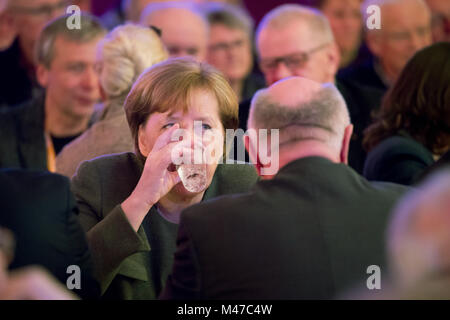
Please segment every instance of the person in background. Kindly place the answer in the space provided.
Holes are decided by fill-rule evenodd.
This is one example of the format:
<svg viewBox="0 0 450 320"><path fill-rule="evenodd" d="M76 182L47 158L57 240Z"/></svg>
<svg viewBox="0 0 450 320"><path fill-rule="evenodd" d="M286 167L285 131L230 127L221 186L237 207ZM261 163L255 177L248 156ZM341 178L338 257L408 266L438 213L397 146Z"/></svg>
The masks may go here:
<svg viewBox="0 0 450 320"><path fill-rule="evenodd" d="M42 32L36 45L37 59L37 78L41 86L45 89L44 93L21 106L10 110L0 115L0 122L2 129L2 134L0 138L0 167L15 167L55 171L55 157L65 145L77 137L87 129L94 111L94 105L100 98L100 94L95 57L97 43L103 38L106 32L97 19L84 13L80 18L81 29L68 29L66 23L67 16L59 17L48 24Z"/></svg>
<svg viewBox="0 0 450 320"><path fill-rule="evenodd" d="M450 1L444 0L425 0L431 10L432 16L432 30L433 38L434 42L438 42L445 41L450 42Z"/></svg>
<svg viewBox="0 0 450 320"><path fill-rule="evenodd" d="M395 81L398 77L408 61L416 52L432 43L431 24L431 14L428 7L423 0L366 0L361 7L366 21L369 17L366 12L366 8L371 5L378 5L381 10L381 21L382 25L381 29L375 29L371 30L366 28L366 43L370 51L374 57L363 63L357 66L352 66L345 70L342 70L339 76L339 80L353 82L379 90L383 95L387 90Z"/></svg>
<svg viewBox="0 0 450 320"><path fill-rule="evenodd" d="M252 73L253 65L253 53L252 49L253 29L253 22L251 18L244 10L230 5L214 4L205 5L205 12L208 18L210 26L209 40L207 58L207 62L219 69L227 78L230 84L240 101L250 99L257 90L265 86L264 79L259 75Z"/></svg>
<svg viewBox="0 0 450 320"><path fill-rule="evenodd" d="M137 79L128 96L124 106L135 147L135 153L123 153L99 157L81 164L72 180L72 187L80 212L80 220L87 234L95 265L97 278L101 285L102 295L104 299L155 299L164 287L172 265L176 234L181 211L190 205L225 194L247 192L256 181L257 175L253 167L247 164L218 164L217 159L226 155L225 140L225 129L237 129L238 117L238 105L237 98L226 80L220 72L205 63L200 63L190 58L175 58L164 61L149 68ZM182 182L174 163L173 156L180 145L184 154L192 149L196 140L201 142L204 147L212 152L203 172L196 171L193 178L202 176L204 183L192 190ZM181 142L172 136L180 129L185 133Z"/></svg>
<svg viewBox="0 0 450 320"><path fill-rule="evenodd" d="M58 173L72 177L80 163L102 155L129 151L133 151L134 145L128 125L123 107L124 102L134 82L143 71L154 64L166 59L168 55L157 33L149 28L132 24L116 27L99 44L97 50L97 61L99 69L99 78L101 90L104 99L103 103L104 107L99 121L73 141L66 145L56 158L56 168Z"/></svg>
<svg viewBox="0 0 450 320"><path fill-rule="evenodd" d="M177 57L190 56L199 61L205 61L207 53L208 40L209 36L209 25L207 19L197 6L191 3L177 2L171 2L167 3L150 3L144 10L141 17L140 23L147 26L154 26L162 30L162 40L169 53L170 57Z"/></svg>
<svg viewBox="0 0 450 320"><path fill-rule="evenodd" d="M184 210L181 217L173 270L161 298L183 300L200 299L223 300L330 299L350 286L366 284L368 266L375 264L385 266L384 234L390 210L406 188L392 184L370 183L346 165L352 127L344 99L334 85L321 83L298 77L289 77L274 84L267 89L258 91L252 101L248 127L253 130L268 129L267 139L255 136L246 141L246 147L261 179L248 193L223 197L204 203L197 204ZM274 167L274 161L266 162L266 154L279 154L279 167ZM271 144L274 134L278 134L279 144Z"/></svg>
<svg viewBox="0 0 450 320"><path fill-rule="evenodd" d="M3 266L9 265L10 273L6 282L0 279L0 297L6 297L13 298L14 294L19 294L22 289L31 290L30 294L37 295L44 299L46 290L33 286L45 282L48 273L58 281L44 288L67 286L67 282L76 285L72 292L82 298L91 299L99 298L100 292L99 284L94 278L93 262L88 247L86 236L77 218L78 212L75 200L71 192L69 180L65 177L47 172L15 169L0 169L0 227L6 228L10 230L15 239L15 247L11 241L6 242L6 253L8 260ZM23 272L27 268L36 269L32 266L38 266L40 270L47 270L45 275L42 271L30 272ZM68 282L70 276L75 275L70 266L78 266L77 276ZM0 255L3 248L2 237L0 230ZM4 268L0 267L0 273L4 273ZM6 285L11 291L1 287ZM32 282L27 284L27 278ZM69 296L69 292L64 295Z"/></svg>
<svg viewBox="0 0 450 320"><path fill-rule="evenodd" d="M442 42L433 45L417 52L404 68L397 80L385 96L382 107L375 121L365 132L364 145L368 151L368 154L364 168L364 176L370 180L388 181L408 185L414 184L424 171L450 149L450 43Z"/></svg>
<svg viewBox="0 0 450 320"><path fill-rule="evenodd" d="M36 76L36 66L34 56L34 47L41 31L47 22L65 13L65 9L68 2L65 0L7 0L6 9L3 15L3 19L7 21L11 21L17 36L10 47L0 53L0 68L2 71L0 78L0 105L4 107L11 107L29 100L39 92L39 86Z"/></svg>
<svg viewBox="0 0 450 320"><path fill-rule="evenodd" d="M288 4L280 6L267 13L257 28L256 37L256 42L259 59L259 64L268 85L290 76L301 76L322 83L335 83L346 101L354 128L354 132L351 140L349 156L349 165L358 172L362 173L365 157L365 152L362 146L363 131L371 122L370 112L379 107L381 96L379 92L365 88L353 83L336 80L336 75L340 61L338 48L328 21L324 15L319 11L305 6ZM249 109L249 101L240 105L240 125L244 130L247 122Z"/></svg>
<svg viewBox="0 0 450 320"><path fill-rule="evenodd" d="M450 235L448 231L450 227L450 167L436 172L402 199L393 213L387 239L391 275L393 282L392 297L396 299L450 299Z"/></svg>
<svg viewBox="0 0 450 320"><path fill-rule="evenodd" d="M361 4L363 0L314 0L310 2L312 6L321 10L328 19L341 55L340 65L339 68L343 68L349 65L356 59L359 52L362 40L363 23L361 11Z"/></svg>
<svg viewBox="0 0 450 320"><path fill-rule="evenodd" d="M9 0L0 0L0 51L8 49L12 44L16 37L16 32L14 26L14 22L11 16L6 13L7 1Z"/></svg>

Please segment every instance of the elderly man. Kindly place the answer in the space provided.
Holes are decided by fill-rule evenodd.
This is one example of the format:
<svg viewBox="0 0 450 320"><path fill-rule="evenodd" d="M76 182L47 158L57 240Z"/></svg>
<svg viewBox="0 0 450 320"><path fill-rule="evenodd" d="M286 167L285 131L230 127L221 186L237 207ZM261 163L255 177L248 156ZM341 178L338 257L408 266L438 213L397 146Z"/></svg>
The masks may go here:
<svg viewBox="0 0 450 320"><path fill-rule="evenodd" d="M427 3L431 11L432 15L432 30L433 38L435 42L450 41L450 1L444 0L426 0Z"/></svg>
<svg viewBox="0 0 450 320"><path fill-rule="evenodd" d="M256 40L261 69L268 85L290 76L301 76L322 83L335 82L335 76L339 66L339 51L333 36L333 33L325 16L318 11L299 5L282 5L269 12L263 19L257 29ZM370 113L373 109L378 108L381 97L379 92L363 88L354 83L339 81L335 83L346 101L354 127L354 132L350 146L349 165L361 174L365 159L365 152L362 147L363 130L371 123ZM240 104L239 117L241 127L245 129L248 116L249 102Z"/></svg>
<svg viewBox="0 0 450 320"><path fill-rule="evenodd" d="M369 5L378 5L381 10L381 29L367 30L366 37L366 42L368 47L375 58L360 65L341 72L339 79L356 82L365 86L376 88L380 90L384 93L397 78L409 59L419 50L431 44L432 43L431 24L431 15L429 9L423 0L366 0L362 7L364 13Z"/></svg>
<svg viewBox="0 0 450 320"><path fill-rule="evenodd" d="M273 156L279 154L279 170L258 183L249 193L225 197L188 208L183 212L180 225L173 273L161 298L190 299L327 299L351 285L366 284L368 267L372 265L384 266L383 236L389 211L405 188L390 184L372 184L345 165L352 127L344 100L333 84L322 84L299 77L293 77L275 83L268 89L260 91L253 97L248 127L253 130L268 129L279 129L279 146L255 138L247 140L250 157L261 175L272 163L261 161L265 149Z"/></svg>
<svg viewBox="0 0 450 320"><path fill-rule="evenodd" d="M450 268L450 235L448 231L450 227L450 171L448 167L442 171L438 171L417 188L409 193L400 203L394 213L388 236L389 254L396 298L425 299L450 299L450 276L448 272Z"/></svg>
<svg viewBox="0 0 450 320"><path fill-rule="evenodd" d="M193 56L197 61L203 61L206 59L209 28L208 21L194 4L170 2L171 3L150 3L145 9L141 17L141 24L158 27L162 32L162 40L168 50L171 57Z"/></svg>
<svg viewBox="0 0 450 320"><path fill-rule="evenodd" d="M94 105L100 98L100 92L95 62L96 47L98 42L102 39L106 31L95 18L88 15L82 15L80 19L81 29L68 30L66 22L67 16L60 17L48 24L42 32L37 43L37 78L46 93L29 101L22 106L12 109L5 113L0 115L0 126L3 130L0 139L0 167L14 167L55 170L55 157L64 146L78 136L88 128L94 109Z"/></svg>
<svg viewBox="0 0 450 320"><path fill-rule="evenodd" d="M11 47L4 51L0 52L0 68L2 71L0 78L0 106L12 106L29 100L39 88L35 74L34 47L41 31L44 27L46 23L52 19L65 13L65 9L68 1L64 0L7 0L5 16L4 19L12 21L17 36Z"/></svg>

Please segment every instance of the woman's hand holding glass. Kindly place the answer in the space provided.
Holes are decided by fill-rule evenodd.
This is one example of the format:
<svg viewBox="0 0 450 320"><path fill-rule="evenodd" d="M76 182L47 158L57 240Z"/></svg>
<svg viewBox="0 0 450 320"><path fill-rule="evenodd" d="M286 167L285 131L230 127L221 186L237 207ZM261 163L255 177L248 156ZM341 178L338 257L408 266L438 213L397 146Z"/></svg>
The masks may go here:
<svg viewBox="0 0 450 320"><path fill-rule="evenodd" d="M137 231L143 220L150 209L154 205L172 189L177 184L181 181L177 171L170 171L168 170L172 162L172 151L181 141L171 141L174 132L179 129L179 125L175 124L160 136L157 139L151 151L148 155L144 167L143 172L137 185L132 193L122 204L122 208L135 231Z"/></svg>

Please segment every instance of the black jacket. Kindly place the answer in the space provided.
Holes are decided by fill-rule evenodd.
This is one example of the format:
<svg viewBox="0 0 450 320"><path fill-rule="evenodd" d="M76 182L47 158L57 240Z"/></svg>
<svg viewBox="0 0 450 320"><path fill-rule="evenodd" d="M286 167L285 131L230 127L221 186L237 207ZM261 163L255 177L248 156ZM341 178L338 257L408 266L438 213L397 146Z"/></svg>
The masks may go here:
<svg viewBox="0 0 450 320"><path fill-rule="evenodd" d="M1 132L0 139L0 168L18 168L42 170L47 170L47 153L44 133L45 117L45 96L42 94L22 105L6 111L7 112L0 112L0 128Z"/></svg>
<svg viewBox="0 0 450 320"><path fill-rule="evenodd" d="M311 157L294 161L282 168L273 180L258 182L250 192L245 194L226 196L190 207L182 213L173 270L161 299L329 299L350 286L355 285L365 288L368 277L367 268L372 265L380 266L382 271L381 286L385 285L384 235L389 214L397 199L406 189L402 186L381 183L371 184L346 165L333 163L325 158Z"/></svg>
<svg viewBox="0 0 450 320"><path fill-rule="evenodd" d="M415 183L425 171L429 167L435 162L432 153L422 145L407 135L397 135L388 138L382 141L368 153L364 169L364 175L368 180L372 180L392 182L407 185L411 185Z"/></svg>
<svg viewBox="0 0 450 320"><path fill-rule="evenodd" d="M68 279L74 272L67 273L67 268L72 265L80 266L81 273L81 290L74 289L74 293L84 298L94 298L99 296L100 290L98 283L93 279L93 268L85 234L77 219L78 211L73 197L70 191L70 184L68 179L59 175L35 171L11 170L0 170L0 226L8 228L14 233L16 240L16 248L13 262L10 267L14 269L30 265L39 265L45 268L65 286Z"/></svg>

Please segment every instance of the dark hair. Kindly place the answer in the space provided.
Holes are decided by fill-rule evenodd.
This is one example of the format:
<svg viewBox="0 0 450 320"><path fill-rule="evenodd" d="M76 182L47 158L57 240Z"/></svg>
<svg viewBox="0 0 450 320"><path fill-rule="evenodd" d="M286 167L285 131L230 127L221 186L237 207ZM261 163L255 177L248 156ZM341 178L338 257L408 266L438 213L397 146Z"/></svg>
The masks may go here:
<svg viewBox="0 0 450 320"><path fill-rule="evenodd" d="M381 108L378 113L375 121L365 132L363 145L368 152L384 139L397 134L401 131L408 133L411 137L429 149L432 153L440 155L448 150L450 139L450 43L437 43L421 50L412 57L403 70L397 80L384 97Z"/></svg>

